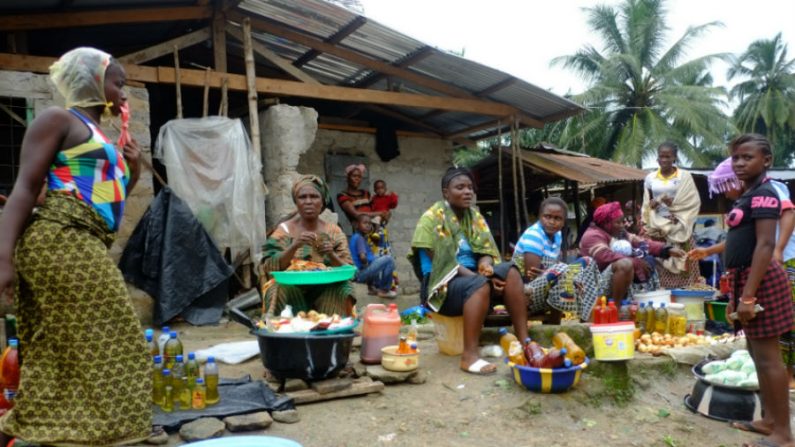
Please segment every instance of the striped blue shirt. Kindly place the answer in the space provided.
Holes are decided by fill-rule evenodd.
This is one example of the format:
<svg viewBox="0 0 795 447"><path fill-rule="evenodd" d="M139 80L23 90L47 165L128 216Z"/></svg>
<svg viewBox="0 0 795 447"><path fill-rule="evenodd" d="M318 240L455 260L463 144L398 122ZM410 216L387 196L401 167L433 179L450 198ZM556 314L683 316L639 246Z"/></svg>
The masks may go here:
<svg viewBox="0 0 795 447"><path fill-rule="evenodd" d="M526 253L530 253L538 256L542 258L546 257L556 259L560 256L562 240L562 236L560 230L555 234L554 240L550 240L543 228L540 221L538 221L526 229L515 246L514 258L521 257Z"/></svg>

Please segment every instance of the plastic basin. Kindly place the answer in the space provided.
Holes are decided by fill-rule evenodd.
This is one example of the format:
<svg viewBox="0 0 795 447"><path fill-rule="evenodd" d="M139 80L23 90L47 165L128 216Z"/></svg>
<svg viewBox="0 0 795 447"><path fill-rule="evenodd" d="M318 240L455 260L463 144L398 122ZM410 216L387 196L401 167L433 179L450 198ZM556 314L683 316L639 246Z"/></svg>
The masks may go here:
<svg viewBox="0 0 795 447"><path fill-rule="evenodd" d="M589 363L587 356L585 360L582 364L566 368L558 368L554 369L544 368L537 368L526 366L517 365L511 362L508 363L515 381L520 385L531 391L543 393L559 393L566 392L578 383L582 373L587 367Z"/></svg>
<svg viewBox="0 0 795 447"><path fill-rule="evenodd" d="M270 272L277 283L284 285L311 285L326 284L350 280L355 274L357 270L355 266L347 265L337 267L333 267L328 270L308 271L292 271Z"/></svg>
<svg viewBox="0 0 795 447"><path fill-rule="evenodd" d="M299 443L285 438L270 436L236 436L234 437L229 437L207 440L186 444L195 447L303 447Z"/></svg>
<svg viewBox="0 0 795 447"><path fill-rule="evenodd" d="M726 308L728 306L728 302L708 301L704 303L705 312L708 319L713 321L726 323L727 322L725 314Z"/></svg>
<svg viewBox="0 0 795 447"><path fill-rule="evenodd" d="M638 303L647 303L650 301L652 301L655 308L659 307L660 303L670 304L671 300L671 291L669 290L663 289L650 292L640 293L635 294L633 297Z"/></svg>
<svg viewBox="0 0 795 447"><path fill-rule="evenodd" d="M685 304L685 311L688 320L705 320L704 301L710 299L715 295L715 291L691 290L676 289L671 291L672 302Z"/></svg>
<svg viewBox="0 0 795 447"><path fill-rule="evenodd" d="M705 380L701 367L710 360L705 360L691 368L696 380L691 395L686 396L684 402L686 407L692 411L713 419L724 421L736 420L747 421L761 419L762 415L761 401L757 391L734 386L713 384Z"/></svg>
<svg viewBox="0 0 795 447"><path fill-rule="evenodd" d="M255 330L251 332L257 337L263 365L278 379L297 378L305 380L320 380L335 376L347 363L355 334L351 332L336 334L326 334L322 335L289 333L285 334L261 332Z"/></svg>

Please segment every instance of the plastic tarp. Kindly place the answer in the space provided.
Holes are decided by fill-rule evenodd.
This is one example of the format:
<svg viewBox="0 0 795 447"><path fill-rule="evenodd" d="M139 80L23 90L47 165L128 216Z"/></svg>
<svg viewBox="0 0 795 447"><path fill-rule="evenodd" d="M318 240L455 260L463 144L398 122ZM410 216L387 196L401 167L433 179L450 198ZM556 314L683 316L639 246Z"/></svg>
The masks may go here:
<svg viewBox="0 0 795 447"><path fill-rule="evenodd" d="M154 155L166 166L169 185L180 198L185 201L221 249L231 248L232 259L237 259L238 253L249 253L252 261L258 262L266 234L265 211L265 189L261 172L262 168L259 149L253 150L241 120L222 117L199 118L171 120L161 128L157 140Z"/></svg>
<svg viewBox="0 0 795 447"><path fill-rule="evenodd" d="M223 418L229 416L244 414L261 411L283 411L295 408L293 399L284 395L277 394L261 380L252 381L249 375L240 379L232 380L222 379L219 388L220 399L218 403L200 410L178 410L168 413L162 411L159 407L153 406L153 424L163 426L166 431L173 432L179 429L184 424L203 417L212 417Z"/></svg>
<svg viewBox="0 0 795 447"><path fill-rule="evenodd" d="M168 188L164 188L155 198L137 225L126 246L118 266L126 280L155 298L154 321L158 326L179 314L193 325L214 324L220 320L228 294L227 280L234 272L223 258L204 228L196 219L187 205Z"/></svg>

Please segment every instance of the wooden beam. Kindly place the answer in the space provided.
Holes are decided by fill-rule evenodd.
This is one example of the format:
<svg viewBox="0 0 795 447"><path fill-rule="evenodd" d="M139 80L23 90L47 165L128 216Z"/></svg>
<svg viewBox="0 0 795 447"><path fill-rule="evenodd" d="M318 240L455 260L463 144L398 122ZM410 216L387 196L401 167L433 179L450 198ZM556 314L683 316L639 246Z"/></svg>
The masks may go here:
<svg viewBox="0 0 795 447"><path fill-rule="evenodd" d="M256 86L258 92L280 96L289 96L311 98L343 102L360 103L450 110L490 116L506 116L514 114L516 110L511 106L499 103L460 98L454 98L395 92L389 92L338 86L312 85L306 83L268 78L257 78ZM50 57L46 57L0 53L0 69L47 73L49 66L57 59ZM175 84L175 71L173 67L150 67L126 64L127 78L134 82ZM244 75L214 72L210 73L209 82L211 88L220 88L223 78L228 78L228 89L246 92L246 81ZM188 86L203 87L205 83L205 70L182 69L181 85Z"/></svg>
<svg viewBox="0 0 795 447"><path fill-rule="evenodd" d="M510 121L510 117L505 117L501 120L496 121L494 120L489 120L480 124L471 127L445 135L446 138L450 138L465 137L475 132L481 131L497 127L500 123L500 121L508 123Z"/></svg>
<svg viewBox="0 0 795 447"><path fill-rule="evenodd" d="M207 19L212 16L212 9L207 6L185 6L183 7L149 8L102 10L71 12L8 15L0 16L0 30L6 32L11 31L44 29L67 28L130 23L169 22L184 20L198 20Z"/></svg>
<svg viewBox="0 0 795 447"><path fill-rule="evenodd" d="M425 46L395 62L391 65L401 68L406 68L424 59L433 54L434 48L429 46ZM387 76L382 73L373 72L368 75L353 85L355 87L366 88L378 82ZM348 82L344 82L340 84L343 85Z"/></svg>
<svg viewBox="0 0 795 447"><path fill-rule="evenodd" d="M252 27L256 29L291 41L344 59L355 64L360 65L384 74L396 76L421 86L452 96L466 98L475 98L472 94L464 89L444 82L437 79L386 63L366 56L361 53L326 43L315 37L294 31L287 27L276 23L258 18L251 17ZM241 22L247 15L236 12L229 15L232 20Z"/></svg>
<svg viewBox="0 0 795 447"><path fill-rule="evenodd" d="M280 69L294 78L309 84L320 84L318 81L274 52L267 48L267 46L258 41L252 40L253 51L260 55L275 65ZM227 24L226 31L236 39L242 42L244 38L243 33L239 28L231 24Z"/></svg>
<svg viewBox="0 0 795 447"><path fill-rule="evenodd" d="M209 26L189 33L147 48L126 55L119 58L120 62L132 64L138 64L149 61L173 52L174 47L181 49L194 45L207 40L212 35Z"/></svg>
<svg viewBox="0 0 795 447"><path fill-rule="evenodd" d="M323 41L326 43L335 45L342 41L346 37L353 33L366 23L367 19L363 16L358 16L341 28L336 32ZM297 67L301 67L321 54L321 52L315 49L310 49L294 61L293 64Z"/></svg>
<svg viewBox="0 0 795 447"><path fill-rule="evenodd" d="M222 10L216 9L213 15L212 27L213 35L213 45L214 67L215 71L220 72L227 72L227 56L226 33L226 19L225 14Z"/></svg>

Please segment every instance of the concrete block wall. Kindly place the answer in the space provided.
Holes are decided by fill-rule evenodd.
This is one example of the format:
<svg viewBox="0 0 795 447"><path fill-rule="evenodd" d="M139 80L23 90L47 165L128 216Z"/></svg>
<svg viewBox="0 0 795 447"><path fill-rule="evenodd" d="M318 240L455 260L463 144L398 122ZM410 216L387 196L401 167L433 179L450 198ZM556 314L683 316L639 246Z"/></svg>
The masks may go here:
<svg viewBox="0 0 795 447"><path fill-rule="evenodd" d="M389 227L403 293L414 293L418 291L418 282L406 258L415 226L422 213L435 202L441 199L440 181L442 176L452 162L452 148L449 142L441 139L412 137L399 137L400 156L388 162L381 161L375 151L375 136L371 134L318 129L313 145L301 156L297 171L304 174L315 174L325 177L324 160L327 153L366 156L371 184L376 178L385 180L389 188L400 196L399 206L393 214Z"/></svg>

